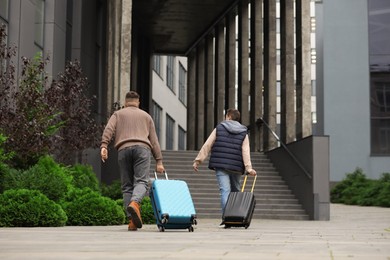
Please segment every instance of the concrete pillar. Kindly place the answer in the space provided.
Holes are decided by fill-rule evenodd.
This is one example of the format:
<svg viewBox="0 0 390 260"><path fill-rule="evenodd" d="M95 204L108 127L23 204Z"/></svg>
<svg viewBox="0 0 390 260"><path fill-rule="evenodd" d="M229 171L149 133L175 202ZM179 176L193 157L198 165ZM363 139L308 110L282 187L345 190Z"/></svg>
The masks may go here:
<svg viewBox="0 0 390 260"><path fill-rule="evenodd" d="M264 118L272 130L276 132L276 0L270 0L264 2ZM277 147L277 141L270 130L264 128L264 146L265 150L269 150Z"/></svg>
<svg viewBox="0 0 390 260"><path fill-rule="evenodd" d="M226 68L225 64L225 41L224 24L222 23L218 25L217 24L215 34L216 34L215 41L215 110L214 112L215 122L218 123L222 121L224 117L225 99L225 87L226 83L225 82Z"/></svg>
<svg viewBox="0 0 390 260"><path fill-rule="evenodd" d="M263 32L262 5L262 0L251 0L251 21L250 54L251 63L250 64L251 68L250 79L250 122L251 128L249 138L250 136L251 151L260 151L262 145L261 138L263 129L257 126L256 123L257 119L263 116L263 101L262 97L263 91L263 75L262 71L263 67L263 45L262 36Z"/></svg>
<svg viewBox="0 0 390 260"><path fill-rule="evenodd" d="M196 52L192 51L188 56L188 78L187 104L187 150L194 150L196 149L195 145L196 135L196 82Z"/></svg>
<svg viewBox="0 0 390 260"><path fill-rule="evenodd" d="M119 95L119 99L122 103L125 98L126 94L130 89L131 64L131 53L132 47L131 49L132 35L132 0L122 0L121 19L121 27L120 58L120 78Z"/></svg>
<svg viewBox="0 0 390 260"><path fill-rule="evenodd" d="M280 127L281 131L281 140L285 143L289 143L295 141L295 94L294 71L294 5L293 1L287 0L281 0L280 5L281 9L280 16L281 38L281 123Z"/></svg>
<svg viewBox="0 0 390 260"><path fill-rule="evenodd" d="M239 10L238 47L239 56L238 63L238 108L241 113L241 123L248 126L250 122L249 117L249 79L249 25L248 0L243 0L239 5Z"/></svg>
<svg viewBox="0 0 390 260"><path fill-rule="evenodd" d="M206 36L206 71L205 69L206 75L206 134L207 137L211 133L215 126L214 117L214 44L213 35Z"/></svg>
<svg viewBox="0 0 390 260"><path fill-rule="evenodd" d="M196 125L197 132L196 145L195 149L200 149L205 141L205 115L206 117L205 110L205 44L203 40L197 47L197 85L196 89L197 89L196 95L197 99L197 106L196 119L197 127Z"/></svg>
<svg viewBox="0 0 390 260"><path fill-rule="evenodd" d="M226 94L225 109L232 108L236 108L236 76L235 78L236 72L235 60L236 58L236 20L235 13L231 13L227 16L226 31L227 35L226 36L226 48L227 46L226 54L227 56L226 61L227 65L226 69L226 89L227 87Z"/></svg>
<svg viewBox="0 0 390 260"><path fill-rule="evenodd" d="M107 111L112 111L114 102L118 102L123 105L126 93L130 90L131 61L132 21L132 0L123 0L119 1L108 1L108 37L107 80Z"/></svg>
<svg viewBox="0 0 390 260"><path fill-rule="evenodd" d="M300 139L305 137L311 135L312 131L311 106L311 64L310 51L311 47L310 42L310 0L296 0L296 56L296 85L297 119L296 131L297 139Z"/></svg>

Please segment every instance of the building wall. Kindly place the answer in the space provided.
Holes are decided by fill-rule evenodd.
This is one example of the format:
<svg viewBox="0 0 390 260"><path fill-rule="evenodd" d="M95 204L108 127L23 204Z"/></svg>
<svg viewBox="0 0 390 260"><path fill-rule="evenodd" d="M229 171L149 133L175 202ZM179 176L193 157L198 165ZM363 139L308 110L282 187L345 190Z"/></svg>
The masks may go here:
<svg viewBox="0 0 390 260"><path fill-rule="evenodd" d="M187 125L186 105L182 103L179 99L179 64L181 64L187 72L187 58L185 57L175 56L174 61L174 76L173 83L174 81L173 91L169 89L166 82L167 78L166 76L167 74L167 56L161 56L161 70L159 75L155 70L153 70L152 81L152 96L153 102L157 103L162 109L162 115L160 129L161 127L160 139L160 143L162 150L166 149L166 123L167 115L173 118L175 122L174 129L174 145L173 143L174 150L178 150L178 128L179 126L186 131Z"/></svg>
<svg viewBox="0 0 390 260"><path fill-rule="evenodd" d="M317 87L323 89L319 92L323 95L319 104L323 104L323 112L322 119L324 134L330 136L330 181L338 181L344 178L346 173L353 172L358 166L370 178L377 178L384 172L390 172L390 157L371 157L370 152L370 103L369 48L368 19L367 0L325 0L317 5L322 15L321 19L317 20L317 25L322 27L322 35L317 36L323 39L322 46L317 46L317 52L323 52L318 56L321 69L317 68L317 72L323 75L317 76L323 82L317 82Z"/></svg>

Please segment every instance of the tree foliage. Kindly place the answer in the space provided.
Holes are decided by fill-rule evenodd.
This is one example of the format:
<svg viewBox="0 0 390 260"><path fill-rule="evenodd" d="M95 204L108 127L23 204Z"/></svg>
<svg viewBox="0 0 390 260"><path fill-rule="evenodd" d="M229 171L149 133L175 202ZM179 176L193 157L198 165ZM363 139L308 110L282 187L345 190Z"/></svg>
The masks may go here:
<svg viewBox="0 0 390 260"><path fill-rule="evenodd" d="M12 161L13 167L26 168L36 163L41 156L48 154L53 154L59 162L70 163L74 159L75 153L83 149L97 146L102 128L96 124L93 113L91 109L93 98L88 95L89 84L87 79L83 74L79 61L70 62L66 64L64 72L60 73L52 82L48 82L48 76L45 69L49 61L38 54L32 59L22 57L22 67L19 84L15 82L15 70L11 61L15 53L14 49L6 46L5 41L6 34L3 26L0 33L1 39L0 51L3 67L0 76L1 91L0 112L0 130L7 138L4 146L7 152L14 151L15 155Z"/></svg>

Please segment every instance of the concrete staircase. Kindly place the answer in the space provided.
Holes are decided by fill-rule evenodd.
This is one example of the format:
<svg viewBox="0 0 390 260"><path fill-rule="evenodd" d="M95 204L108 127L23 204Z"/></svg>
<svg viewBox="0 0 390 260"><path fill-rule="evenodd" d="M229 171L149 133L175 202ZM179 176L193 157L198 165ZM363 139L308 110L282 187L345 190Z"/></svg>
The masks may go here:
<svg viewBox="0 0 390 260"><path fill-rule="evenodd" d="M253 218L260 219L306 220L310 219L289 188L281 178L271 162L264 153L252 153L251 156L253 166L258 175L254 191L256 202L256 206ZM196 151L163 151L164 163L169 179L178 179L186 181L189 187L195 206L198 218L214 218L221 219L220 198L217 181L214 172L208 169L208 160L201 164L197 173L194 172L192 167L194 159L198 152ZM250 191L253 183L253 177L249 175L245 191ZM152 158L152 169L156 168ZM165 178L162 174L158 178ZM154 178L154 173L149 177Z"/></svg>

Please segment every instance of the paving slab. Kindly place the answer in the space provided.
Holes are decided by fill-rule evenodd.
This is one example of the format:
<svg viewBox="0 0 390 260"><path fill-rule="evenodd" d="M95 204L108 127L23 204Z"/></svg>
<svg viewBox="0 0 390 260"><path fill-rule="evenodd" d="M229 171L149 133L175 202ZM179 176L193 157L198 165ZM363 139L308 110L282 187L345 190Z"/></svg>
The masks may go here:
<svg viewBox="0 0 390 260"><path fill-rule="evenodd" d="M238 228L222 229L218 227L220 221L216 219L199 219L194 232L189 232L185 230L168 230L160 233L155 225L146 225L141 229L135 232L129 232L126 225L114 226L71 226L52 228L0 228L0 259L37 259L41 260L50 259L158 259L332 259L347 259L390 260L390 208L349 206L336 204L331 204L331 221L294 221L254 219L248 229Z"/></svg>

